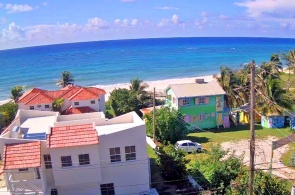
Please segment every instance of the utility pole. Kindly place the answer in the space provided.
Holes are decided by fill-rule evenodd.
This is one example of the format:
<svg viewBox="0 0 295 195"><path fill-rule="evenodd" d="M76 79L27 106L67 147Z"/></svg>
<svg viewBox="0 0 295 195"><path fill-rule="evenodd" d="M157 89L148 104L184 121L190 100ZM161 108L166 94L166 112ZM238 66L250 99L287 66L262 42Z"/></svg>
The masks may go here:
<svg viewBox="0 0 295 195"><path fill-rule="evenodd" d="M156 135L155 120L155 111L156 113L155 105L155 101L156 103L155 98L155 88L154 86L153 100L153 140L155 143L156 139Z"/></svg>
<svg viewBox="0 0 295 195"><path fill-rule="evenodd" d="M255 81L255 63L253 59L250 65L251 76L250 74L251 81L250 86L250 163L249 170L250 168L249 181L249 194L252 195L253 195L253 188L254 174L255 164L254 166L255 148L255 140L254 121L254 117L255 99L255 93L254 89Z"/></svg>

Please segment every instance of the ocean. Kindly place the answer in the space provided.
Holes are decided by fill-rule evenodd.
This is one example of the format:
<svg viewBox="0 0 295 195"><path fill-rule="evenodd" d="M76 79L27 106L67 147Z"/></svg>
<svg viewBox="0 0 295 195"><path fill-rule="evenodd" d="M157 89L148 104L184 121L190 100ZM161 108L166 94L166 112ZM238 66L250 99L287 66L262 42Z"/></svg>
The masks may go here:
<svg viewBox="0 0 295 195"><path fill-rule="evenodd" d="M138 77L145 81L149 81L174 78L180 78L207 75L218 73L222 64L233 68L237 68L254 59L257 64L268 61L273 53L280 53L295 49L295 39L269 38L158 38L156 39L143 39L103 41L50 45L7 50L0 51L0 100L7 99L9 96L11 88L17 85L21 85L28 89L35 87L52 90L58 88L55 84L60 77L62 71L69 70L75 77L75 83L82 86L101 85L107 85L119 83L128 83L130 79Z"/></svg>

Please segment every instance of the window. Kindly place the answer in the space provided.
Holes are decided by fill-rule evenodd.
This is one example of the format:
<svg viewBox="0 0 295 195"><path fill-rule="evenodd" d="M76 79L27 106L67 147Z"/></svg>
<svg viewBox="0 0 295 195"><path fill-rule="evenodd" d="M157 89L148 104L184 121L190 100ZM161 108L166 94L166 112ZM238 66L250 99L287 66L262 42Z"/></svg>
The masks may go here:
<svg viewBox="0 0 295 195"><path fill-rule="evenodd" d="M41 105L37 105L38 108L41 108Z"/></svg>
<svg viewBox="0 0 295 195"><path fill-rule="evenodd" d="M72 161L71 156L62 156L61 159L62 167L65 167L72 166Z"/></svg>
<svg viewBox="0 0 295 195"><path fill-rule="evenodd" d="M115 195L114 184L112 183L108 183L110 184L101 184L100 187L101 191L101 195Z"/></svg>
<svg viewBox="0 0 295 195"><path fill-rule="evenodd" d="M135 146L126 146L125 149L125 155L126 161L132 160L136 160L136 155Z"/></svg>
<svg viewBox="0 0 295 195"><path fill-rule="evenodd" d="M199 99L198 97L198 104L205 104L206 101L204 97L200 97Z"/></svg>
<svg viewBox="0 0 295 195"><path fill-rule="evenodd" d="M18 170L21 172L28 171L28 168L22 168Z"/></svg>
<svg viewBox="0 0 295 195"><path fill-rule="evenodd" d="M49 105L45 105L45 108L49 108Z"/></svg>
<svg viewBox="0 0 295 195"><path fill-rule="evenodd" d="M199 114L199 121L203 121L204 119L204 114Z"/></svg>
<svg viewBox="0 0 295 195"><path fill-rule="evenodd" d="M51 191L50 195L58 195L58 193L57 189L51 189Z"/></svg>
<svg viewBox="0 0 295 195"><path fill-rule="evenodd" d="M48 154L43 156L45 164L45 168L47 169L51 169L52 167L51 156Z"/></svg>
<svg viewBox="0 0 295 195"><path fill-rule="evenodd" d="M189 105L189 99L183 99L183 105Z"/></svg>
<svg viewBox="0 0 295 195"><path fill-rule="evenodd" d="M30 106L30 110L34 110L34 106Z"/></svg>
<svg viewBox="0 0 295 195"><path fill-rule="evenodd" d="M120 148L121 147L118 147L114 148L110 148L110 156L111 162L119 162L121 161Z"/></svg>
<svg viewBox="0 0 295 195"><path fill-rule="evenodd" d="M95 104L95 100L91 100L90 102L91 104Z"/></svg>
<svg viewBox="0 0 295 195"><path fill-rule="evenodd" d="M215 117L215 112L212 112L211 115L211 117Z"/></svg>
<svg viewBox="0 0 295 195"><path fill-rule="evenodd" d="M79 105L79 102L74 102L74 105Z"/></svg>
<svg viewBox="0 0 295 195"><path fill-rule="evenodd" d="M193 143L188 143L190 147L191 146L195 146L195 144Z"/></svg>
<svg viewBox="0 0 295 195"><path fill-rule="evenodd" d="M184 143L180 146L188 146L188 143Z"/></svg>
<svg viewBox="0 0 295 195"><path fill-rule="evenodd" d="M89 154L80 154L79 157L79 165L86 165L90 164L90 161Z"/></svg>

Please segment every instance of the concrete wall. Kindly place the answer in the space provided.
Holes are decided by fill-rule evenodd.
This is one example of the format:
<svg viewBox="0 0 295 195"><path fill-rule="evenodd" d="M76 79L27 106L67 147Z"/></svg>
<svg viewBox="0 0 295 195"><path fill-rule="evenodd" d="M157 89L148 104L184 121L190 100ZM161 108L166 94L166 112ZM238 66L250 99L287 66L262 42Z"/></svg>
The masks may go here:
<svg viewBox="0 0 295 195"><path fill-rule="evenodd" d="M29 110L19 110L19 114L18 116L20 119L20 123L22 123L29 118L43 117L48 116L58 116L59 114L58 112L46 111Z"/></svg>
<svg viewBox="0 0 295 195"><path fill-rule="evenodd" d="M99 150L101 162L102 181L101 184L114 183L115 189L116 194L129 194L138 193L149 190L149 162L147 154L146 143L146 138L145 125L140 125L140 126L112 134L104 135L100 136ZM121 162L117 162L113 163L110 162L110 153L109 148L120 147L121 158ZM135 146L136 152L136 160L132 161L126 161L125 154L125 146Z"/></svg>
<svg viewBox="0 0 295 195"><path fill-rule="evenodd" d="M98 99L89 99L87 100L83 100L71 101L71 106L74 107L83 107L88 106L97 111L100 111L99 103ZM95 101L95 104L91 104L91 101ZM75 105L75 102L79 102L79 105Z"/></svg>
<svg viewBox="0 0 295 195"><path fill-rule="evenodd" d="M94 112L92 113L85 113L81 114L67 115L62 115L58 116L57 121L57 122L66 121L79 120L83 119L98 118L104 118L104 114L101 112Z"/></svg>
<svg viewBox="0 0 295 195"><path fill-rule="evenodd" d="M50 149L52 163L53 169L52 167L56 187L65 187L73 185L78 185L96 182L101 182L101 176L100 159L99 155L98 150L99 145L89 145L87 146L72 147L60 148ZM79 165L79 161L78 154L89 154L90 158L90 165ZM61 160L61 156L71 156L73 166L69 167L62 167Z"/></svg>
<svg viewBox="0 0 295 195"><path fill-rule="evenodd" d="M105 95L100 95L99 107L101 111L105 113L106 110L105 105Z"/></svg>
<svg viewBox="0 0 295 195"><path fill-rule="evenodd" d="M178 100L175 94L171 88L169 88L166 92L166 105L168 105L168 106L173 108L178 109ZM168 99L168 95L171 95L171 100ZM173 99L174 97L175 101L174 103Z"/></svg>

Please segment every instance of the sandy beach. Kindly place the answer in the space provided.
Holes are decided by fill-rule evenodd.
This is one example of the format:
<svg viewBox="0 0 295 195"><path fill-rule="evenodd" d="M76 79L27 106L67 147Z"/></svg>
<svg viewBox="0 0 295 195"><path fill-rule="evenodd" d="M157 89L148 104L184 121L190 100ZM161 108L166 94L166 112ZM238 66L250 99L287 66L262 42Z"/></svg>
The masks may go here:
<svg viewBox="0 0 295 195"><path fill-rule="evenodd" d="M175 84L190 83L194 83L196 78L197 79L204 78L205 81L207 82L212 81L214 80L213 75L208 75L204 76L192 77L183 78L169 79L153 81L144 81L145 84L146 82L149 86L147 90L149 91L153 91L154 86L157 94L163 94L165 93L165 89L170 85L168 84ZM107 101L110 95L110 91L111 93L114 89L123 88L129 89L130 83L122 83L124 84L105 85L95 85L95 87L101 88L105 90L107 94L106 95L106 101Z"/></svg>

